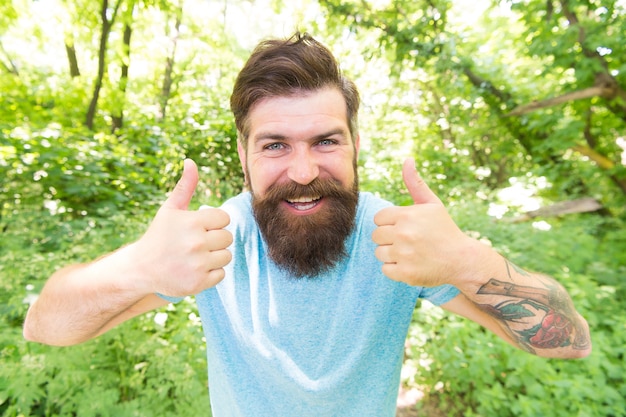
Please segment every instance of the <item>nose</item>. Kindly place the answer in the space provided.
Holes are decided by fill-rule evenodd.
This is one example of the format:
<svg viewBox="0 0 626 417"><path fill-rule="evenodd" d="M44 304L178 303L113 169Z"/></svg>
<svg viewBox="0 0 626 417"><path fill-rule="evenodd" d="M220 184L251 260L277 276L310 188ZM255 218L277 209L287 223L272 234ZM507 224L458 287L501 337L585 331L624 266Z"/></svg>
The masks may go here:
<svg viewBox="0 0 626 417"><path fill-rule="evenodd" d="M293 152L289 163L288 174L289 179L302 185L307 185L319 176L319 167L317 161L309 149L300 149Z"/></svg>

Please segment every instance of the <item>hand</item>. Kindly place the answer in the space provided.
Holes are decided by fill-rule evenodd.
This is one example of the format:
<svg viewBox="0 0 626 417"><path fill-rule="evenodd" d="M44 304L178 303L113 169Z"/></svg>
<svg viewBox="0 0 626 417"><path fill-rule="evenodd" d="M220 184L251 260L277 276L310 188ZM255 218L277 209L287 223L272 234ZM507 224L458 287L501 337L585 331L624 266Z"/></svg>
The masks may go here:
<svg viewBox="0 0 626 417"><path fill-rule="evenodd" d="M231 233L223 228L229 224L230 219L227 213L220 209L211 208L197 211L187 211L188 207L198 183L198 172L196 164L188 158L184 163L184 170L181 178L167 199L158 211L144 236L134 244L133 253L149 292L156 292L170 296L183 296L195 294L220 282L224 276L223 267L229 263L232 257L227 248L232 242L233 238Z"/></svg>
<svg viewBox="0 0 626 417"><path fill-rule="evenodd" d="M375 253L376 257L384 263L382 270L386 277L412 285L430 287L453 282L461 272L458 267L463 263L469 243L473 241L459 229L449 215L444 205L417 173L412 159L407 159L404 163L402 171L404 182L414 202L412 206L386 208L377 213L374 220L378 228L373 232L372 239L378 246Z"/></svg>

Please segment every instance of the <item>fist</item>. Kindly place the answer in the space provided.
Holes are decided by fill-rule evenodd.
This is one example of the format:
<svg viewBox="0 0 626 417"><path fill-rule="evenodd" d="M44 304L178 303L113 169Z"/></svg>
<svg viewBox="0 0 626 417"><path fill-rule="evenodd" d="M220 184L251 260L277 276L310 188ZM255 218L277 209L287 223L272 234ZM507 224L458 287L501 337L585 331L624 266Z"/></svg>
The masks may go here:
<svg viewBox="0 0 626 417"><path fill-rule="evenodd" d="M160 208L145 234L134 245L134 250L142 277L152 292L156 292L169 296L183 296L195 294L220 282L224 276L223 267L231 261L232 255L227 248L233 241L232 233L224 229L230 222L229 214L220 209L210 208L197 211L188 211L188 207L198 183L198 171L195 163L188 159L184 165L183 175L165 202Z"/></svg>

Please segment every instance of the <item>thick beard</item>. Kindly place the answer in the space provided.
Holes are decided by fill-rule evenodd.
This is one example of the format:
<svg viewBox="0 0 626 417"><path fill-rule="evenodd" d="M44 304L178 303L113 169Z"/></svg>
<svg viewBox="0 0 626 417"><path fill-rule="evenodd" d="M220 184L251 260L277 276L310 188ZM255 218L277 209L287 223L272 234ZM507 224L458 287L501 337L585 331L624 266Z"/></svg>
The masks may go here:
<svg viewBox="0 0 626 417"><path fill-rule="evenodd" d="M331 270L346 254L345 242L354 227L358 198L358 181L356 177L352 188L345 187L336 180L322 180L318 178L306 186L293 182L286 184L273 184L262 199L252 194L252 204L254 215L269 249L269 257L290 275L297 278L308 277L313 278ZM287 211L282 205L286 199L322 195L324 207L319 211L310 215L295 215Z"/></svg>

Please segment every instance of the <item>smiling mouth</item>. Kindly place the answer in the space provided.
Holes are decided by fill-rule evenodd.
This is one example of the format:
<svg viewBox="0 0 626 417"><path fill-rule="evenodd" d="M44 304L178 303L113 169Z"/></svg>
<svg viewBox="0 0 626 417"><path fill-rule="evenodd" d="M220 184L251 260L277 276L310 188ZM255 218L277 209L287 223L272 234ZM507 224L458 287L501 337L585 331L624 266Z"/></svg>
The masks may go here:
<svg viewBox="0 0 626 417"><path fill-rule="evenodd" d="M290 199L286 200L289 205L295 209L301 211L305 211L311 209L317 205L320 201L322 197L320 196L313 197L302 197L294 199Z"/></svg>

